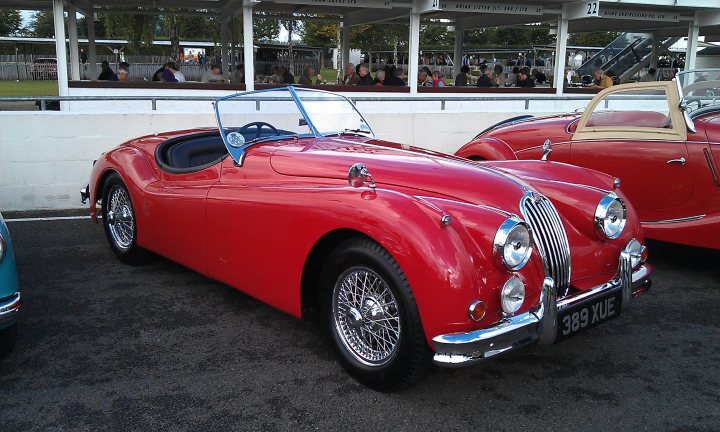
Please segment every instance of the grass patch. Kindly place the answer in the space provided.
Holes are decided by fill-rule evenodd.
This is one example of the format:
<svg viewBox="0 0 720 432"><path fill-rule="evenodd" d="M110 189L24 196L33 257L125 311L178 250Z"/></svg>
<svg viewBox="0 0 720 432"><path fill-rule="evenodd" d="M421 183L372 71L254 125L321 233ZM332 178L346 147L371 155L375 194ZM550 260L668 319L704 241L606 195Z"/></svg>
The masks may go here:
<svg viewBox="0 0 720 432"><path fill-rule="evenodd" d="M0 81L0 97L13 97L36 96L58 96L58 82L55 80L44 80L42 81Z"/></svg>

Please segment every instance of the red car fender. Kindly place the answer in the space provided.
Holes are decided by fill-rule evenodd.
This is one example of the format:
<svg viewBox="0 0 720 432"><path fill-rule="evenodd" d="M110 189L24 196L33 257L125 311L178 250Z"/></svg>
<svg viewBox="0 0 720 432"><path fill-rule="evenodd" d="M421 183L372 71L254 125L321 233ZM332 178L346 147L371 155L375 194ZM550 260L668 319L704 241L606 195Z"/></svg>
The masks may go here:
<svg viewBox="0 0 720 432"><path fill-rule="evenodd" d="M90 203L94 203L100 200L105 179L113 172L119 174L128 189L133 203L141 203L143 191L148 184L158 180L154 173L150 164L139 149L123 146L104 154L101 159L97 160L93 168L90 181ZM143 221L142 207L134 209L139 223ZM97 222L96 206L92 204L90 206L92 220ZM141 231L138 231L138 243L142 244Z"/></svg>
<svg viewBox="0 0 720 432"><path fill-rule="evenodd" d="M492 137L484 137L472 141L461 148L454 155L473 160L517 160L515 153L511 147L502 140Z"/></svg>

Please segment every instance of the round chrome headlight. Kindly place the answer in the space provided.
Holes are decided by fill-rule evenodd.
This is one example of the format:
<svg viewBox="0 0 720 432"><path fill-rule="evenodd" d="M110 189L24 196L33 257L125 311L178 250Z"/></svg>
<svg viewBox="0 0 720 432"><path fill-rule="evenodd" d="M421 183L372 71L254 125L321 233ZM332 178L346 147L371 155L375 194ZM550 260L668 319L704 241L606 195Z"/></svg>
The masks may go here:
<svg viewBox="0 0 720 432"><path fill-rule="evenodd" d="M625 204L618 196L613 193L609 193L602 198L597 207L595 213L595 222L598 228L607 238L612 239L619 237L625 227L626 219L626 208Z"/></svg>
<svg viewBox="0 0 720 432"><path fill-rule="evenodd" d="M512 315L519 310L523 303L525 296L525 289L524 285L520 279L516 277L512 277L506 281L502 289L501 296L501 303L503 311L508 314Z"/></svg>
<svg viewBox="0 0 720 432"><path fill-rule="evenodd" d="M529 228L526 223L512 216L502 224L496 234L494 241L494 246L496 255L503 264L511 270L517 270L523 267L530 258L532 250L532 236Z"/></svg>

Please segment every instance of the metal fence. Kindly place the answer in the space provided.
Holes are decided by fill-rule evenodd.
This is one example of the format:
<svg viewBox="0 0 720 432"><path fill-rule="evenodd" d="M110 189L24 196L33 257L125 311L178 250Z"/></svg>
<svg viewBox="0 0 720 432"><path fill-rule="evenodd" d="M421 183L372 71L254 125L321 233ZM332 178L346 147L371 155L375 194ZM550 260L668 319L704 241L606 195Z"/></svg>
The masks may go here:
<svg viewBox="0 0 720 432"><path fill-rule="evenodd" d="M439 109L445 111L447 103L460 102L491 102L495 101L512 102L523 101L525 110L529 110L531 101L541 101L545 102L552 101L590 101L595 95L538 95L516 96L420 96L416 97L408 96L359 96L345 95L355 103L362 102L436 102ZM40 110L45 111L51 103L57 106L57 102L126 101L146 101L150 103L152 110L157 110L157 101L175 101L179 102L190 101L204 101L213 102L218 98L209 96L68 96L64 97L56 96L44 96L40 97L0 97L0 102L37 102L40 106ZM260 96L246 98L256 102L255 106L256 112L261 110L263 101L277 102L281 98L271 98ZM293 100L288 97L288 101Z"/></svg>

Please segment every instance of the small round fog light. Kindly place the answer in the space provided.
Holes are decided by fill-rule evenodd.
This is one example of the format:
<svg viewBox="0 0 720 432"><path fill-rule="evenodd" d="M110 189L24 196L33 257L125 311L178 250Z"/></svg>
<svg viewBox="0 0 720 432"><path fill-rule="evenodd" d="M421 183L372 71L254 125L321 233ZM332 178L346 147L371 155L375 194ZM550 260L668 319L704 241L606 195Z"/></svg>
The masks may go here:
<svg viewBox="0 0 720 432"><path fill-rule="evenodd" d="M631 239L625 247L625 251L630 255L631 267L634 269L640 264L646 260L647 256L647 248L635 239Z"/></svg>
<svg viewBox="0 0 720 432"><path fill-rule="evenodd" d="M525 289L524 285L520 279L516 277L512 277L506 281L502 289L501 298L501 304L504 312L508 314L512 315L519 310L523 303L525 296Z"/></svg>
<svg viewBox="0 0 720 432"><path fill-rule="evenodd" d="M484 317L486 312L486 308L485 304L481 301L475 300L470 306L468 312L468 316L471 320L476 321L480 321Z"/></svg>

